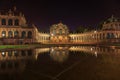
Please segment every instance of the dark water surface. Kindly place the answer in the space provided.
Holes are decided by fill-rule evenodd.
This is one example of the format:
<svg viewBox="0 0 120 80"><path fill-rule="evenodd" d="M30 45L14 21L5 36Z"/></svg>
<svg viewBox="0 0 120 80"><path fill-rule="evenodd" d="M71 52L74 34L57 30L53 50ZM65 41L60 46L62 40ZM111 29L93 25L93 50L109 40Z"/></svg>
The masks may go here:
<svg viewBox="0 0 120 80"><path fill-rule="evenodd" d="M76 46L68 47L70 46L65 46L63 47L53 47L47 48L49 47L43 48L30 49L14 50L4 50L0 51L0 80L120 80L120 49L113 46L109 47L103 47L85 46Z"/></svg>

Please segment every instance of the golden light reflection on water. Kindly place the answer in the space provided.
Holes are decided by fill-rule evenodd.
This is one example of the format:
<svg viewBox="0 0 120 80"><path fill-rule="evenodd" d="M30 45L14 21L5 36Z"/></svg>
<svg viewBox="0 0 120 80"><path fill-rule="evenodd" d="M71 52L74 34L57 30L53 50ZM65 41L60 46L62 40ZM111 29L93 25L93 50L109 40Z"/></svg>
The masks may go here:
<svg viewBox="0 0 120 80"><path fill-rule="evenodd" d="M4 50L0 51L0 73L14 73L18 72L16 73L23 72L25 70L27 61L29 60L36 61L38 59L38 55L45 54L46 54L46 51L49 55L49 58L50 56L52 60L57 62L62 63L68 60L69 58L69 54L70 56L71 52L86 52L84 53L89 54L95 56L97 58L99 55L104 54L112 54L116 56L119 56L120 52L120 49L115 47L103 47L87 46L75 46L69 47L71 46L66 46L60 47L60 46L58 47L42 48L31 49L12 50Z"/></svg>

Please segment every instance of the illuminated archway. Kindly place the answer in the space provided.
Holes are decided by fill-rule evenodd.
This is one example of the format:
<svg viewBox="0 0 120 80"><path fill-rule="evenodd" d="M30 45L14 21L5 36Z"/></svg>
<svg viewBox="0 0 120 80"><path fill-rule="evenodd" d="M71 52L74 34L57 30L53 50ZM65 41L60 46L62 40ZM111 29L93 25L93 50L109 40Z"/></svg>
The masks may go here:
<svg viewBox="0 0 120 80"><path fill-rule="evenodd" d="M6 31L2 31L2 37L6 37Z"/></svg>

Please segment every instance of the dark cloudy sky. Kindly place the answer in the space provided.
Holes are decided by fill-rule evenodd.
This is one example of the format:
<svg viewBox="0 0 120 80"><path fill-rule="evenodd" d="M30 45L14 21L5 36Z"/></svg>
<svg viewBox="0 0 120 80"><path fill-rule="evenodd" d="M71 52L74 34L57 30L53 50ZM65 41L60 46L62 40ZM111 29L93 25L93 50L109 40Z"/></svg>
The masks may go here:
<svg viewBox="0 0 120 80"><path fill-rule="evenodd" d="M22 11L25 15L28 21L29 21L35 24L42 29L46 29L49 28L50 25L54 24L59 23L60 20L65 24L69 26L71 30L72 29L73 29L80 25L88 26L90 25L95 26L101 21L109 17L113 14L118 17L120 17L120 0L0 0L0 9L8 9L15 5L19 11Z"/></svg>

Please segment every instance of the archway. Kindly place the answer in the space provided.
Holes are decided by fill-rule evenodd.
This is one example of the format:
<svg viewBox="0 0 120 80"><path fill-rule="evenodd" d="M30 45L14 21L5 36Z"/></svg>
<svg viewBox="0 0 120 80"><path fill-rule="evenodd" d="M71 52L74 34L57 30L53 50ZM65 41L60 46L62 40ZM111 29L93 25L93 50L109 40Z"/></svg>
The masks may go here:
<svg viewBox="0 0 120 80"><path fill-rule="evenodd" d="M6 31L2 31L2 37L6 37Z"/></svg>

